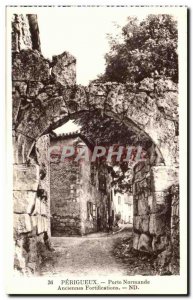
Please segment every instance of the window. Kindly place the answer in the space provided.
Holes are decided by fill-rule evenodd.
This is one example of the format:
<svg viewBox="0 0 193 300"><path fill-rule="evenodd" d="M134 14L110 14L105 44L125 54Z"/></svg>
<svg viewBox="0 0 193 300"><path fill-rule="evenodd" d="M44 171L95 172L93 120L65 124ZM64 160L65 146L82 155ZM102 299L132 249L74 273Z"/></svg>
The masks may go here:
<svg viewBox="0 0 193 300"><path fill-rule="evenodd" d="M89 221L91 215L93 218L93 203L89 201L87 203L87 218Z"/></svg>
<svg viewBox="0 0 193 300"><path fill-rule="evenodd" d="M121 204L121 196L118 196L118 204Z"/></svg>
<svg viewBox="0 0 193 300"><path fill-rule="evenodd" d="M106 180L105 175L100 175L99 178L99 190L103 191L104 193L106 190Z"/></svg>
<svg viewBox="0 0 193 300"><path fill-rule="evenodd" d="M93 204L93 217L96 217L96 206L97 205Z"/></svg>

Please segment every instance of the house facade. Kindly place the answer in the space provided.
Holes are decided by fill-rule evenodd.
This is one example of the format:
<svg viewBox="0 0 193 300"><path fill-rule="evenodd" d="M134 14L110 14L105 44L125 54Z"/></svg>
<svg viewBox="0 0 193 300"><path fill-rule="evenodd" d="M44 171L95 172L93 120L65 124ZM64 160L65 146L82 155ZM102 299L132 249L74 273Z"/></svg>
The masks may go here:
<svg viewBox="0 0 193 300"><path fill-rule="evenodd" d="M82 235L99 231L104 230L108 227L109 211L109 197L110 175L104 166L95 162L87 161L83 159L77 161L72 157L61 160L61 153L52 153L55 158L50 164L50 190L51 212L51 236L71 236ZM87 140L78 133L72 133L68 134L56 135L50 137L50 147L56 146L61 149L65 146L72 146L76 149L76 153L85 147L92 153L92 146Z"/></svg>
<svg viewBox="0 0 193 300"><path fill-rule="evenodd" d="M120 219L120 223L127 224L132 224L133 222L133 198L132 194L128 193L124 193L116 192L117 191L113 188L112 192L113 202L113 206L115 218L116 218L116 215L119 215Z"/></svg>

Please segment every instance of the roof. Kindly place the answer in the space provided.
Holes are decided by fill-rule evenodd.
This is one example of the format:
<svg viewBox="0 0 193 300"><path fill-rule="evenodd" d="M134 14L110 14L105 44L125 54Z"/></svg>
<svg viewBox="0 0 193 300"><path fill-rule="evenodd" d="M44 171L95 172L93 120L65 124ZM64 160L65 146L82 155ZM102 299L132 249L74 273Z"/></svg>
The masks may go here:
<svg viewBox="0 0 193 300"><path fill-rule="evenodd" d="M59 140L73 138L79 137L89 148L93 149L94 146L92 142L84 135L78 130L77 131L66 133L59 134L53 133L55 134L51 133L50 135L50 139L53 140Z"/></svg>

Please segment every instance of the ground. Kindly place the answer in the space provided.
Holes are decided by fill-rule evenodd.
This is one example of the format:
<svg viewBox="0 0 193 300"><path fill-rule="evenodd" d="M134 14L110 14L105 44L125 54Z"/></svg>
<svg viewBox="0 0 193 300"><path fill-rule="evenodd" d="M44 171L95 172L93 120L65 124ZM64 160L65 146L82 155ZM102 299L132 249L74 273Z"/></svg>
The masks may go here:
<svg viewBox="0 0 193 300"><path fill-rule="evenodd" d="M96 233L81 237L52 237L51 240L53 251L47 251L42 254L43 260L41 265L40 274L49 276L66 274L64 275L79 275L83 276L92 275L109 276L148 275L158 275L155 263L156 256L155 255L137 251L132 248L132 232L131 228L125 228L125 229L112 233Z"/></svg>
<svg viewBox="0 0 193 300"><path fill-rule="evenodd" d="M84 276L89 275L95 275L97 274L102 276L115 275L120 276L127 275L127 269L125 265L121 261L117 260L113 252L114 246L119 239L127 236L131 236L131 231L123 231L114 234L100 233L92 234L82 237L52 237L51 240L52 246L55 251L45 254L44 257L41 268L41 275L59 275L65 274L74 275L78 275L80 274ZM53 272L50 274L50 270Z"/></svg>

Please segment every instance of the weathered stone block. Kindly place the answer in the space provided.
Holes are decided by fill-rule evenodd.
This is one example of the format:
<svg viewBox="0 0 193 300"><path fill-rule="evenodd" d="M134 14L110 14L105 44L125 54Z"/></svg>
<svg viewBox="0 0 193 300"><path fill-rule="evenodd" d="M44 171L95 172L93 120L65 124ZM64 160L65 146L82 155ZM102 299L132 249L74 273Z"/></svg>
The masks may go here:
<svg viewBox="0 0 193 300"><path fill-rule="evenodd" d="M159 191L159 192L167 190L170 186L174 184L178 184L178 168L174 168L163 166L154 166L156 167L152 167L151 170L153 178L153 187L152 187L155 192Z"/></svg>
<svg viewBox="0 0 193 300"><path fill-rule="evenodd" d="M25 270L28 258L28 257L27 253L23 247L23 240L22 238L19 242L18 240L16 246L15 244L14 255L15 253L14 258L14 267L15 269L20 271L20 272L24 270Z"/></svg>
<svg viewBox="0 0 193 300"><path fill-rule="evenodd" d="M138 250L138 247L140 234L134 232L133 235L133 248L137 250Z"/></svg>
<svg viewBox="0 0 193 300"><path fill-rule="evenodd" d="M134 216L133 219L133 229L139 231L140 229L140 216Z"/></svg>
<svg viewBox="0 0 193 300"><path fill-rule="evenodd" d="M75 85L76 83L76 60L74 56L67 52L65 52L60 55L56 56L53 56L53 65L51 74L55 79L58 82L65 86L68 85Z"/></svg>
<svg viewBox="0 0 193 300"><path fill-rule="evenodd" d="M40 166L36 165L19 164L13 166L13 190L19 191L37 191L39 180L39 167Z"/></svg>
<svg viewBox="0 0 193 300"><path fill-rule="evenodd" d="M37 218L37 233L40 234L44 232L45 231L44 228L44 220L42 216L38 215Z"/></svg>
<svg viewBox="0 0 193 300"><path fill-rule="evenodd" d="M27 137L20 133L14 132L13 130L13 136L14 154L14 163L19 164L25 164L29 159L29 155L32 148L35 142L34 140Z"/></svg>
<svg viewBox="0 0 193 300"><path fill-rule="evenodd" d="M42 55L37 51L28 49L29 50L23 50L18 53L17 52L13 58L12 65L12 79L16 81L47 81L49 78L50 68L48 60L44 59Z"/></svg>
<svg viewBox="0 0 193 300"><path fill-rule="evenodd" d="M140 231L145 233L146 232L150 231L149 230L149 215L143 215L145 216L140 216Z"/></svg>
<svg viewBox="0 0 193 300"><path fill-rule="evenodd" d="M160 269L161 266L161 268L164 267L165 271L169 271L171 260L171 255L172 255L170 247L168 247L168 248L160 253L157 258L157 263Z"/></svg>
<svg viewBox="0 0 193 300"><path fill-rule="evenodd" d="M39 93L41 89L43 89L44 86L43 83L39 82L28 81L30 82L28 84L27 97L31 98L36 97Z"/></svg>
<svg viewBox="0 0 193 300"><path fill-rule="evenodd" d="M46 203L42 201L40 203L40 207L41 215L43 216L47 216L47 211L48 213L47 208L47 203Z"/></svg>
<svg viewBox="0 0 193 300"><path fill-rule="evenodd" d="M41 215L41 201L39 197L36 197L35 204L35 208L33 214L34 215Z"/></svg>
<svg viewBox="0 0 193 300"><path fill-rule="evenodd" d="M165 192L155 192L154 195L155 203L159 205L163 205L161 204L165 205L166 201L166 199L167 193Z"/></svg>
<svg viewBox="0 0 193 300"><path fill-rule="evenodd" d="M178 85L171 80L169 79L160 78L160 79L155 81L156 91L156 92L161 93L159 92L172 91L177 91L178 89Z"/></svg>
<svg viewBox="0 0 193 300"><path fill-rule="evenodd" d="M108 86L104 84L97 84L93 83L89 85L89 94L93 96L101 96L106 97L108 93Z"/></svg>
<svg viewBox="0 0 193 300"><path fill-rule="evenodd" d="M14 214L14 229L18 234L25 233L32 231L32 226L31 217L27 214Z"/></svg>
<svg viewBox="0 0 193 300"><path fill-rule="evenodd" d="M144 79L140 82L139 89L145 91L149 91L149 92L154 90L154 79L152 78L146 78Z"/></svg>
<svg viewBox="0 0 193 300"><path fill-rule="evenodd" d="M18 51L22 49L28 49L26 48L32 49L32 45L31 34L29 28L29 24L26 15L18 14L14 14L12 20L12 51Z"/></svg>
<svg viewBox="0 0 193 300"><path fill-rule="evenodd" d="M153 206L153 202L154 200L152 195L149 195L148 198L148 205L150 212L152 212Z"/></svg>
<svg viewBox="0 0 193 300"><path fill-rule="evenodd" d="M12 114L13 124L16 124L18 116L19 110L21 105L21 101L22 99L20 94L16 89L12 94Z"/></svg>
<svg viewBox="0 0 193 300"><path fill-rule="evenodd" d="M101 109L104 110L104 107L107 95L107 90L105 85L97 84L90 84L89 87L89 106L90 108L94 108L96 107Z"/></svg>
<svg viewBox="0 0 193 300"><path fill-rule="evenodd" d="M169 241L167 236L165 235L163 236L158 236L160 237L155 236L153 237L152 246L153 251L162 251L169 245Z"/></svg>
<svg viewBox="0 0 193 300"><path fill-rule="evenodd" d="M45 217L38 215L37 218L37 233L40 234L47 231L48 229L48 221L47 217Z"/></svg>
<svg viewBox="0 0 193 300"><path fill-rule="evenodd" d="M73 86L64 88L63 89L61 92L62 97L63 95L64 103L67 105L63 109L69 112L70 113L74 113L83 110L88 110L89 106L87 96L86 91L84 87L80 85L75 85L77 86Z"/></svg>
<svg viewBox="0 0 193 300"><path fill-rule="evenodd" d="M41 92L43 93L38 94L37 99L41 101L40 102L44 103L48 98L48 96L45 92Z"/></svg>
<svg viewBox="0 0 193 300"><path fill-rule="evenodd" d="M138 215L145 215L149 213L149 211L148 200L144 197L141 198L143 199L138 200Z"/></svg>
<svg viewBox="0 0 193 300"><path fill-rule="evenodd" d="M31 218L32 224L32 228L33 232L35 232L36 234L37 230L38 222L38 217L36 215L32 215Z"/></svg>
<svg viewBox="0 0 193 300"><path fill-rule="evenodd" d="M169 215L168 215L165 213L160 213L155 214L151 214L150 217L149 226L149 230L150 234L155 235L166 235L167 231L169 230L170 220Z"/></svg>
<svg viewBox="0 0 193 300"><path fill-rule="evenodd" d="M153 193L153 204L152 213L160 213L164 211L166 211L168 204L168 198L167 200L168 193L166 192L157 192Z"/></svg>
<svg viewBox="0 0 193 300"><path fill-rule="evenodd" d="M14 212L17 213L31 214L33 211L35 207L35 204L36 192L30 191L15 191L13 192L14 208Z"/></svg>
<svg viewBox="0 0 193 300"><path fill-rule="evenodd" d="M48 218L46 217L43 218L44 224L44 230L45 232L48 231L49 221L48 223Z"/></svg>
<svg viewBox="0 0 193 300"><path fill-rule="evenodd" d="M38 255L37 251L38 253L37 248L37 238L35 237L31 237L33 238L30 238L28 243L29 245L29 257L28 262L29 260L28 266L29 268L29 263L35 262L36 264L37 260L37 255Z"/></svg>
<svg viewBox="0 0 193 300"><path fill-rule="evenodd" d="M125 86L120 84L121 85L115 85L117 86L111 85L113 86L109 87L109 91L105 102L105 108L112 111L116 113L122 114L124 112L128 109L127 103L124 103L125 98L124 95L125 90Z"/></svg>
<svg viewBox="0 0 193 300"><path fill-rule="evenodd" d="M26 96L27 87L27 83L26 82L18 81L13 81L13 88L12 86L13 95L17 90L19 93L19 95L23 97Z"/></svg>
<svg viewBox="0 0 193 300"><path fill-rule="evenodd" d="M152 247L151 245L152 241L151 237L146 234L145 235L144 233L140 235L138 246L138 250L145 251L152 251Z"/></svg>
<svg viewBox="0 0 193 300"><path fill-rule="evenodd" d="M28 262L27 266L26 271L27 274L31 275L35 274L35 273L37 269L37 261L33 261L35 262ZM37 259L37 254L36 257Z"/></svg>
<svg viewBox="0 0 193 300"><path fill-rule="evenodd" d="M29 106L24 112L21 120L17 127L17 130L27 136L33 138L31 139L35 139L45 132L46 129L52 124L53 124L55 117L59 117L61 110L62 105L63 107L63 96L57 96L59 97L52 98L41 103L42 109L41 110L39 106ZM44 114L42 114L42 110L43 108ZM63 116L62 114L61 119Z"/></svg>

